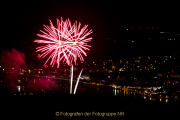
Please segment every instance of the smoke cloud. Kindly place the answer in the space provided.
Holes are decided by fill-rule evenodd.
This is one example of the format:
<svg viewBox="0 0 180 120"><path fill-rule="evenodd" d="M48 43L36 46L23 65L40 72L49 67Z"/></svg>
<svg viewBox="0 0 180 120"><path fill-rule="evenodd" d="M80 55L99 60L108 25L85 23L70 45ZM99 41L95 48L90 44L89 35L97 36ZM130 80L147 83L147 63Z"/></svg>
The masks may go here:
<svg viewBox="0 0 180 120"><path fill-rule="evenodd" d="M26 69L25 55L22 53L14 49L10 49L12 50L6 50L2 52L1 57L1 63L2 67L4 70L5 74L5 78L3 82L4 82L4 86L3 84L4 88L5 86L9 88L11 92L15 92L15 90L16 82L17 82L20 69L21 68Z"/></svg>
<svg viewBox="0 0 180 120"><path fill-rule="evenodd" d="M56 80L49 78L43 76L45 75L39 75L39 77L33 75L37 75L39 74L34 72L32 77L31 74L29 74L30 76L23 75L19 75L20 71L20 68L27 70L25 59L26 57L23 53L18 51L14 49L10 49L12 50L6 50L2 52L0 62L2 67L0 68L4 69L3 87L4 93L9 93L6 91L9 91L11 93L16 93L18 90L16 86L22 82L18 83L18 80L23 81L24 81L21 87L21 89L20 92L24 86L24 91L27 92L39 92L41 93L45 91L54 90L58 90L58 88L59 88ZM51 76L51 71L48 71L45 74L47 76ZM38 72L40 70L36 71ZM46 72L46 71L44 71L42 72Z"/></svg>

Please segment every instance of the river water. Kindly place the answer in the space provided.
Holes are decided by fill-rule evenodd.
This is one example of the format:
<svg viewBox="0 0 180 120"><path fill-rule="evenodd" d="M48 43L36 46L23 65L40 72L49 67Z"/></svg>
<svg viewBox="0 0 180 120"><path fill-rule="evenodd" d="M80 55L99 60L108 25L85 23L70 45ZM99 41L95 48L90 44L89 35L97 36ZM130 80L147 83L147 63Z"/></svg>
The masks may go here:
<svg viewBox="0 0 180 120"><path fill-rule="evenodd" d="M91 88L89 89L85 87L86 90L78 89L77 90L77 94L97 94L102 95L100 94L104 95L119 96L127 98L134 98L147 100L152 101L158 101L163 103L178 102L179 100L180 99L175 99L163 97L159 97L161 96L159 94L151 95L151 96L147 94L145 95L143 95L143 94L136 91L137 92L133 91L126 91L119 88L108 87L106 88L107 87L100 88L102 87L96 88Z"/></svg>
<svg viewBox="0 0 180 120"><path fill-rule="evenodd" d="M151 95L144 95L141 93L134 92L122 90L120 89L113 88L112 90L112 94L115 96L129 97L134 98L147 100L152 101L156 101L168 103L171 102L178 102L179 100L180 99L176 99L168 98L170 99L166 98L162 98L158 96L160 95L155 95L158 97L156 97L153 95L149 96Z"/></svg>

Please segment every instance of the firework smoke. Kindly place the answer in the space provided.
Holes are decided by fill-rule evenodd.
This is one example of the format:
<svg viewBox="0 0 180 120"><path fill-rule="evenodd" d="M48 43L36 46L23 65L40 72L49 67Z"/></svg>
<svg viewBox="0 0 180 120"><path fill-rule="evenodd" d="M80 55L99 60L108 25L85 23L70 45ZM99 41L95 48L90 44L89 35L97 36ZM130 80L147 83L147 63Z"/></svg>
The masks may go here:
<svg viewBox="0 0 180 120"><path fill-rule="evenodd" d="M18 79L18 75L21 67L22 68L26 69L25 55L22 53L14 49L10 49L12 50L6 50L2 52L1 57L1 63L2 67L4 70L5 74L5 78L3 82L4 82L4 87L8 87L9 88L11 92L15 92L15 88L16 84L15 83Z"/></svg>

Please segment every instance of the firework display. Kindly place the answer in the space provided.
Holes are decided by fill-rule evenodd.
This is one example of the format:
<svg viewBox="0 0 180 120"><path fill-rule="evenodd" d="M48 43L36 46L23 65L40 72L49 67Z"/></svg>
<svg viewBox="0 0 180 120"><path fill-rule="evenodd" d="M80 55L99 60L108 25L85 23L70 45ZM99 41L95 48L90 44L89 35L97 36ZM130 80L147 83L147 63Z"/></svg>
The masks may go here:
<svg viewBox="0 0 180 120"><path fill-rule="evenodd" d="M76 61L78 57L81 61L84 61L82 54L86 56L87 56L85 51L83 50L89 50L90 45L87 45L87 42L90 42L92 38L86 38L88 35L92 33L92 30L89 30L87 29L88 25L86 25L81 29L80 30L81 24L82 23L77 24L77 20L72 26L69 19L65 20L64 22L62 18L61 17L61 21L57 19L57 29L52 23L50 19L50 26L48 26L44 25L44 28L45 32L41 30L40 31L44 34L36 34L40 37L44 39L40 39L33 41L35 42L44 44L43 46L37 47L37 52L43 52L40 56L44 58L46 56L49 54L49 56L45 63L45 64L49 61L50 57L51 59L50 65L54 66L54 63L57 63L57 67L59 68L60 61L63 60L63 62L65 62L69 65L74 62L76 65Z"/></svg>
<svg viewBox="0 0 180 120"><path fill-rule="evenodd" d="M49 56L45 63L46 64L49 60L51 58L50 66L51 65L53 66L56 62L57 64L57 68L59 68L60 61L62 60L62 61L67 63L67 65L72 66L71 71L71 79L70 94L72 94L72 90L73 72L73 61L76 65L76 61L79 57L80 61L84 61L82 54L86 56L87 56L85 51L83 50L89 50L90 45L87 45L87 42L90 42L92 38L93 37L87 38L86 37L92 33L92 30L89 30L87 29L88 25L86 25L81 29L80 30L81 24L82 23L77 24L77 20L72 26L69 19L65 20L64 22L62 18L61 17L61 22L58 18L57 21L57 28L56 26L55 28L50 19L50 26L48 26L44 25L44 30L46 31L39 30L44 34L36 34L40 37L44 39L40 39L33 41L39 43L43 44L45 45L35 48L38 50L35 52L42 52L42 55L38 54L38 58L43 57L43 58L48 55L50 55ZM82 69L81 72L78 78L78 81L77 81L74 93L75 95L76 89L79 81L80 75L81 77Z"/></svg>

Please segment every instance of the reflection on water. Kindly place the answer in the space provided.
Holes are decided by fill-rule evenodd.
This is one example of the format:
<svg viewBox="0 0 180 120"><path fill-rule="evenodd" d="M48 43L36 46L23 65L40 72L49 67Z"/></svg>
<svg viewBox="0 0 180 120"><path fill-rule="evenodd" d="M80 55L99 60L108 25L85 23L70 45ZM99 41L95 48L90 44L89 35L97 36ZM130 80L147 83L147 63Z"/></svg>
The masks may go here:
<svg viewBox="0 0 180 120"><path fill-rule="evenodd" d="M113 90L113 95L115 96L119 96L132 97L130 96L136 97L135 94L135 92L130 92L119 89L115 88Z"/></svg>
<svg viewBox="0 0 180 120"><path fill-rule="evenodd" d="M169 100L167 95L163 96L157 95L157 96L153 94L151 95L152 94L147 94L137 91L138 92L132 91L127 91L117 88L111 88L109 89L98 89L96 90L101 91L105 94L108 92L112 95L116 96L129 97L144 99L144 100L157 101L167 103L177 101L177 100L170 99Z"/></svg>
<svg viewBox="0 0 180 120"><path fill-rule="evenodd" d="M119 94L119 88L117 91L117 97Z"/></svg>
<svg viewBox="0 0 180 120"><path fill-rule="evenodd" d="M130 92L126 91L126 97L129 97L129 93Z"/></svg>
<svg viewBox="0 0 180 120"><path fill-rule="evenodd" d="M114 95L116 96L116 90L117 92L116 88L115 91Z"/></svg>

